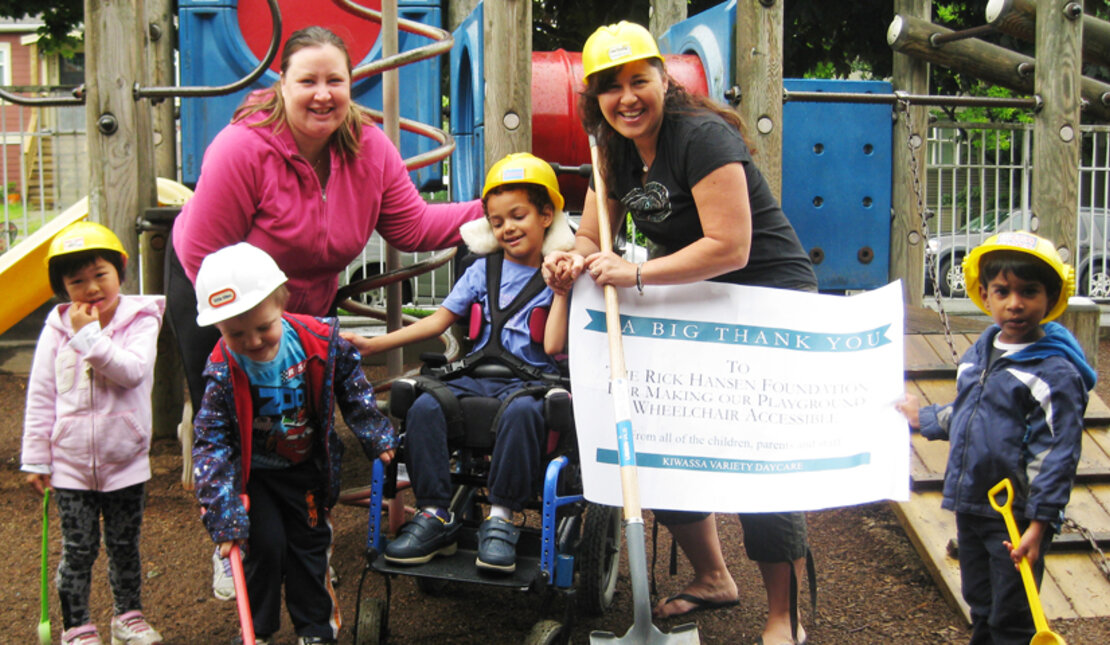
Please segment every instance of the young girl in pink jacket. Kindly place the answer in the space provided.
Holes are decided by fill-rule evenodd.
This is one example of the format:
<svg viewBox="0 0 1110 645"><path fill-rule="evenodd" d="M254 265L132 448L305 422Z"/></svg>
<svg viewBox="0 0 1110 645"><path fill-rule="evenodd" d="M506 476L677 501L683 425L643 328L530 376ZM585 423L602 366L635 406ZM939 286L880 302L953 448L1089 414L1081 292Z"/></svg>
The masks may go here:
<svg viewBox="0 0 1110 645"><path fill-rule="evenodd" d="M22 470L28 473L26 482L41 494L50 487L57 503L62 527L62 556L55 579L63 614L62 644L95 645L102 643L88 608L92 566L100 549L100 522L103 517L104 543L110 562L109 577L114 599L114 617L111 623L111 642L138 645L161 643L163 638L143 618L140 594L142 576L139 543L146 482L151 476L148 454L151 441L151 395L157 338L164 310L163 296L132 296L119 294L128 256L112 231L92 222L79 222L61 231L50 244L47 263L52 289L65 302L51 310L37 344L28 385L22 453Z"/></svg>

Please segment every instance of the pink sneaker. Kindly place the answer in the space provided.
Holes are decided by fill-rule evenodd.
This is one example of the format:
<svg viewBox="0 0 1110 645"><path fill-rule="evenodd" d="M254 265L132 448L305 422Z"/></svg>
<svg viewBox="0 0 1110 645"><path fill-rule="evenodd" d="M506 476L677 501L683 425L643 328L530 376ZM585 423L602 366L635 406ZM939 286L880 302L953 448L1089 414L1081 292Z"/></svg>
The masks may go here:
<svg viewBox="0 0 1110 645"><path fill-rule="evenodd" d="M111 625L112 645L154 645L163 642L162 636L146 622L141 611L134 610L114 617Z"/></svg>
<svg viewBox="0 0 1110 645"><path fill-rule="evenodd" d="M96 626L90 623L85 625L77 626L65 631L62 635L61 640L62 645L103 645L99 637Z"/></svg>

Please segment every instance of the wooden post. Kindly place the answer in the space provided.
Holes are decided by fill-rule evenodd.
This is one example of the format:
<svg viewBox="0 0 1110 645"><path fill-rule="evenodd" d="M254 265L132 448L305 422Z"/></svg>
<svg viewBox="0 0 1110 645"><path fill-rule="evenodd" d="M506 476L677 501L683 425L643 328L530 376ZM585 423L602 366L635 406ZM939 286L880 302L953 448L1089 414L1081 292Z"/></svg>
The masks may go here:
<svg viewBox="0 0 1110 645"><path fill-rule="evenodd" d="M734 77L742 92L739 110L746 127L746 135L756 151L755 158L774 195L781 201L782 171L782 109L783 105L782 82L783 0L752 1L738 3L736 10L736 46L734 57L736 67Z"/></svg>
<svg viewBox="0 0 1110 645"><path fill-rule="evenodd" d="M383 96L384 130L396 147L400 149L399 100L399 70L393 69L383 73ZM399 45L398 20L398 0L383 0L381 7L383 19L380 35L383 57L387 57L398 53ZM403 290L399 281L386 287L386 300L387 306L386 327L388 333L402 328L401 294ZM403 373L403 348L396 348L386 353L387 376L398 376ZM388 272L401 267L400 252L391 245L386 246L385 268Z"/></svg>
<svg viewBox="0 0 1110 645"><path fill-rule="evenodd" d="M1036 34L1036 0L989 0L985 12L986 21L999 31L1030 42L1035 42ZM1091 15L1083 15L1082 39L1083 59L1090 63L1110 67L1110 23Z"/></svg>
<svg viewBox="0 0 1110 645"><path fill-rule="evenodd" d="M90 193L89 198L90 218L111 228L119 237L132 260L132 268L123 284L123 292L138 293L138 243L135 224L138 213L156 203L151 119L149 101L135 99L132 92L134 86L148 77L144 70L144 34L142 0L85 0L86 103Z"/></svg>
<svg viewBox="0 0 1110 645"><path fill-rule="evenodd" d="M652 0L649 17L649 31L658 40L670 27L687 18L687 0Z"/></svg>
<svg viewBox="0 0 1110 645"><path fill-rule="evenodd" d="M458 27L460 23L470 15L480 2L480 0L449 0L446 4L446 17L444 22L446 31L452 32Z"/></svg>
<svg viewBox="0 0 1110 645"><path fill-rule="evenodd" d="M892 138L892 203L891 246L889 276L891 280L902 279L904 303L918 307L924 290L923 274L925 241L921 210L924 199L926 188L925 164L927 128L927 109L922 106L911 106L908 110L910 118L899 108L895 111L896 118ZM927 62L896 52L893 59L893 86L897 90L915 94L927 94L929 69ZM930 19L932 0L895 0L894 9L896 15ZM919 180L915 190L915 176Z"/></svg>
<svg viewBox="0 0 1110 645"><path fill-rule="evenodd" d="M159 338L152 396L153 427L156 438L173 438L177 422L181 420L184 403L184 382L182 365L177 347L168 325L163 325ZM175 84L173 6L171 0L147 0L145 4L146 16L141 22L144 26L146 57L151 63L143 85L152 86L171 86ZM177 179L176 126L172 100L164 100L150 107L153 126L153 161L155 176ZM143 290L148 293L164 293L164 265L169 233L158 231L141 234L139 241L143 260Z"/></svg>
<svg viewBox="0 0 1110 645"><path fill-rule="evenodd" d="M1035 92L1043 101L1043 107L1034 122L1034 168L1031 193L1033 211L1040 221L1039 233L1056 244L1062 259L1074 265L1076 254L1074 248L1079 192L1080 124L1080 97L1082 21L1065 10L1072 0L1041 0L1038 4L1036 50L1038 63L1035 75Z"/></svg>
<svg viewBox="0 0 1110 645"><path fill-rule="evenodd" d="M485 45L484 62L485 86L492 89L485 94L485 168L511 152L530 152L532 148L531 82L532 22L531 0L485 0L483 34Z"/></svg>
<svg viewBox="0 0 1110 645"><path fill-rule="evenodd" d="M1035 93L1034 76L1031 71L1036 68L1036 59L978 39L967 39L947 42L937 46L930 45L930 36L934 34L950 34L951 30L920 19L905 15L896 15L888 30L887 39L891 47L896 51L973 76L992 84L1001 85L1026 94ZM1110 91L1110 84L1082 75L1078 82L1082 96L1089 101L1086 112L1102 120L1110 120L1110 108L1101 102L1101 96ZM1048 70L1053 71L1051 61Z"/></svg>

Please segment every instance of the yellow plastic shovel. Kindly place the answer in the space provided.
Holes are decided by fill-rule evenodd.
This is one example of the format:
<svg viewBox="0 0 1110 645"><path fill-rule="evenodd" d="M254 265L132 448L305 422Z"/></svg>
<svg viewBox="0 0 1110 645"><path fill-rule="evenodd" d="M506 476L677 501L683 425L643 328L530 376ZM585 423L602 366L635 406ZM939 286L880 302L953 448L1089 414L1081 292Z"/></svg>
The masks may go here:
<svg viewBox="0 0 1110 645"><path fill-rule="evenodd" d="M1022 558L1019 565L1020 572L1028 598L1035 626L1037 630L1029 645L1066 645L1066 641L1059 635L1051 630L1047 622L1039 597L1031 566L1027 558ZM1013 488L1010 478L1006 478L993 487L988 494L991 506L1002 515L1009 535L1011 544L1016 545L1020 543L1021 536L1019 532L1012 512ZM1003 490L1005 493L1005 501L1000 505L996 498Z"/></svg>

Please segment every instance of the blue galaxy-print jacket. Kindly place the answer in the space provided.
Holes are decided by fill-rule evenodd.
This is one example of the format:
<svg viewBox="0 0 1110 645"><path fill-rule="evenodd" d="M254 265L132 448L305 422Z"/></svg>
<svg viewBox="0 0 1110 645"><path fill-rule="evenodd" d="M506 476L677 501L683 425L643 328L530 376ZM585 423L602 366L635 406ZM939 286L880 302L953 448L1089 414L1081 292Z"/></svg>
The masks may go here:
<svg viewBox="0 0 1110 645"><path fill-rule="evenodd" d="M957 397L952 404L927 406L920 409L920 433L930 440L946 439L951 442L944 481L942 507L953 511L995 518L1001 517L989 504L988 491L1004 478L1010 478L1014 487L1014 514L1029 520L1059 521L1070 496L1080 454L1084 412L1096 377L1074 337L1061 325L1051 322L1044 325L1045 336L1025 349L1001 358L984 371L999 327L993 324L962 357L957 372Z"/></svg>
<svg viewBox="0 0 1110 645"><path fill-rule="evenodd" d="M210 356L205 371L207 385L202 404L195 418L193 456L197 497L205 511L202 519L214 542L244 539L249 535L248 515L240 499L250 475L251 432L254 415L248 377L221 339ZM324 478L320 483L319 499L326 500L325 508L333 507L339 495L339 479L343 446L336 431L334 409L336 404L368 457L374 459L382 452L395 447L395 432L388 418L377 408L372 387L362 372L360 354L351 344L338 336L339 327L335 318L321 318L285 313L284 317L297 332L306 353L305 376L309 399L309 412L318 437L324 438L314 451L314 458Z"/></svg>

